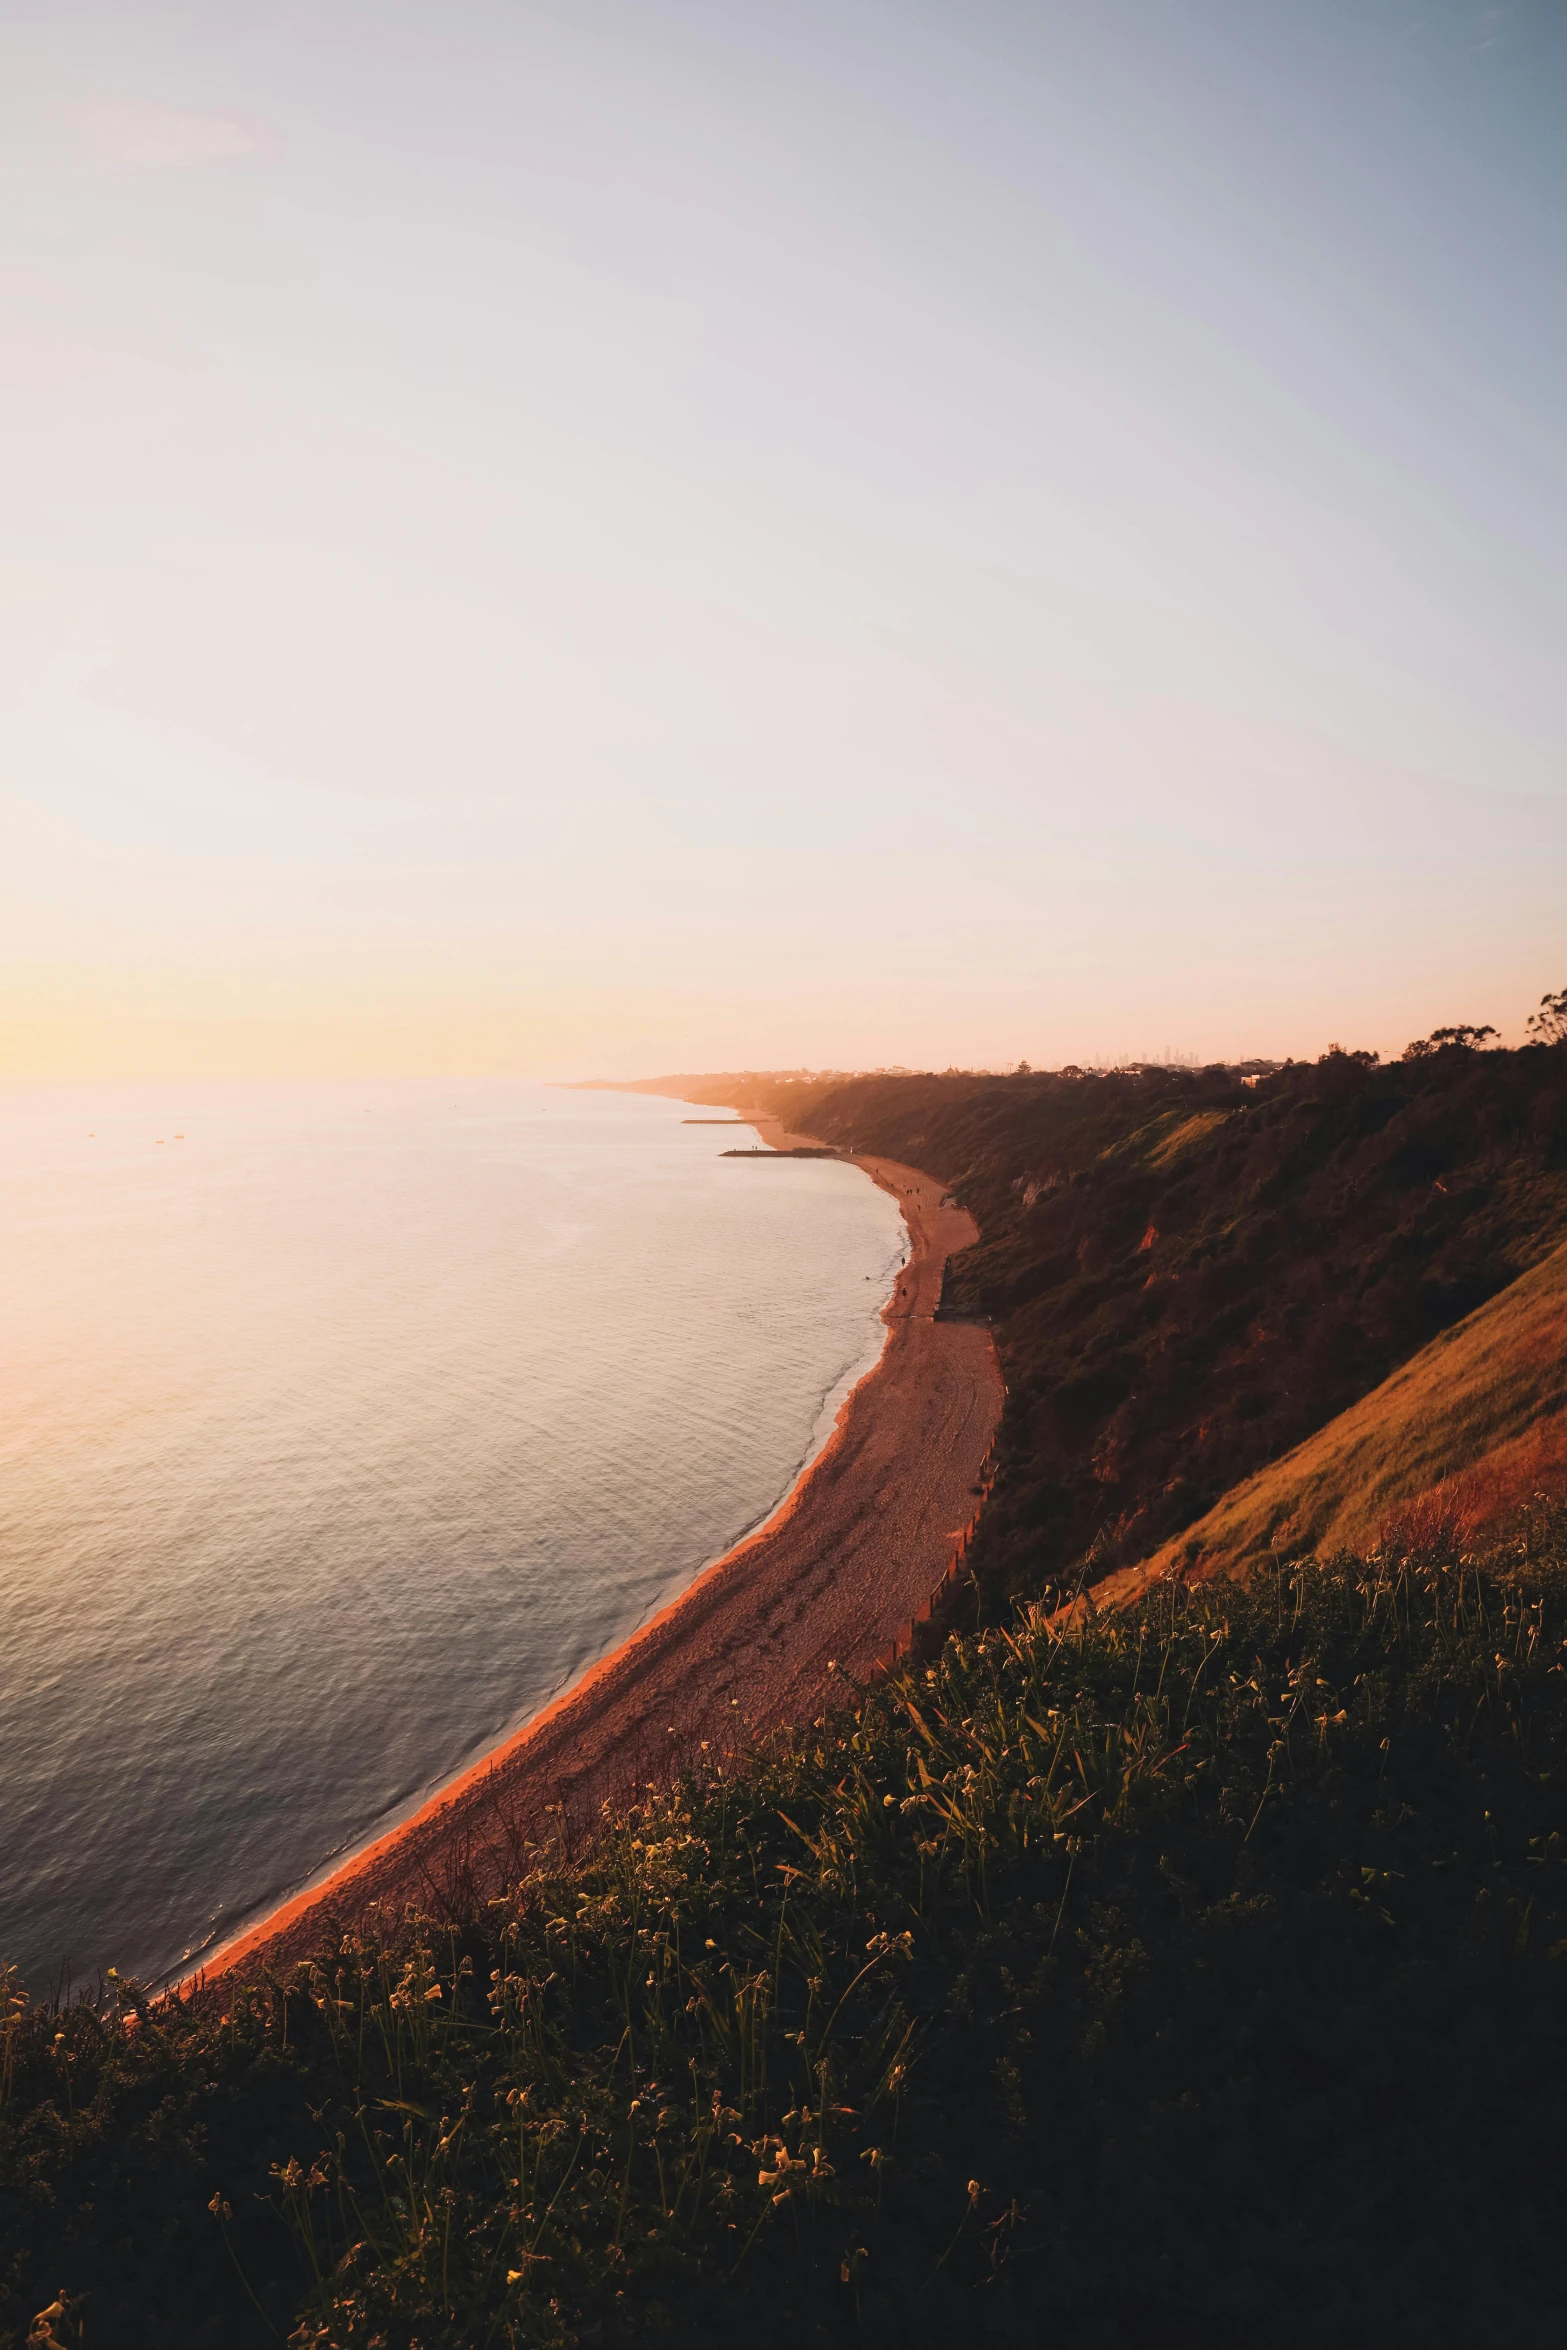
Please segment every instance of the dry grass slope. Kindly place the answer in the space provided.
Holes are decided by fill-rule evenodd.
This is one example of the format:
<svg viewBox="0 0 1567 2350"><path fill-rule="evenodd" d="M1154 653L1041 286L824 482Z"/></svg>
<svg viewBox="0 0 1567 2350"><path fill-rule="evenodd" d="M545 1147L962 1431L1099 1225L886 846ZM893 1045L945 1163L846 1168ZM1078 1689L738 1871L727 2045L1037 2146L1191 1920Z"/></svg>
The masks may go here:
<svg viewBox="0 0 1567 2350"><path fill-rule="evenodd" d="M1172 1571L1192 1580L1239 1571L1271 1551L1331 1553L1341 1549L1371 1550L1395 1523L1473 1537L1535 1491L1567 1487L1567 1251L1566 1244L1412 1357L1368 1395L1277 1461L1238 1485L1187 1531L1164 1544L1149 1560L1109 1577L1095 1597L1116 1603Z"/></svg>

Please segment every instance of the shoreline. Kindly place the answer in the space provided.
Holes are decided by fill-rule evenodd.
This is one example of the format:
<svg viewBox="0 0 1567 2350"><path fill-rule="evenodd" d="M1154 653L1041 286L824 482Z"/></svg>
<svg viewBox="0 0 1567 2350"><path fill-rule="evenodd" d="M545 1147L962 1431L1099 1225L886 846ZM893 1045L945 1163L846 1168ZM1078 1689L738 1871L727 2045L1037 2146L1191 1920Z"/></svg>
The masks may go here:
<svg viewBox="0 0 1567 2350"><path fill-rule="evenodd" d="M922 1614L974 1516L973 1496L1000 1416L1003 1387L989 1330L934 1321L946 1260L979 1237L967 1211L944 1205L945 1187L920 1170L858 1153L848 1160L899 1202L910 1251L883 1312L884 1345L841 1400L831 1432L808 1456L774 1509L596 1664L382 1835L328 1869L180 1975L173 1988L198 1990L240 1970L291 1963L374 1902L443 1904L518 1873L530 1846L588 1832L606 1803L625 1802L702 1752L721 1762L866 1681ZM745 1120L771 1150L813 1144L761 1117Z"/></svg>

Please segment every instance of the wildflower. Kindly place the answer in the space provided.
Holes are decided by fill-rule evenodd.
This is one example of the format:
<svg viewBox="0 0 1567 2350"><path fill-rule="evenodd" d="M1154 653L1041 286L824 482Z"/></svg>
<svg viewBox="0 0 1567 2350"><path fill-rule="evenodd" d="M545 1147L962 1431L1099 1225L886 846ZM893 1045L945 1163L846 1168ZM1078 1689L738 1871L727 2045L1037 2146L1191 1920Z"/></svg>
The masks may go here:
<svg viewBox="0 0 1567 2350"><path fill-rule="evenodd" d="M28 2342L32 2350L65 2350L60 2338L54 2331L54 2321L68 2319L73 2303L63 2292L55 2301L35 2316L29 2331Z"/></svg>

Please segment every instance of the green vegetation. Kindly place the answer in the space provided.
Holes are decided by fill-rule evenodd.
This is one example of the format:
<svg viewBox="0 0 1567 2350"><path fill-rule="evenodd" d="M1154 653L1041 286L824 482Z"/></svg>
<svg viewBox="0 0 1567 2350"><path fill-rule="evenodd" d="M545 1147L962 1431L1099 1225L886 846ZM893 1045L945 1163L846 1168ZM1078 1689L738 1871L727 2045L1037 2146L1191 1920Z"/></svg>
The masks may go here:
<svg viewBox="0 0 1567 2350"><path fill-rule="evenodd" d="M745 1777L666 1795L575 1863L546 1857L504 1902L434 1928L411 1920L240 1997L231 2015L153 2007L130 2033L84 2008L11 2022L2 2169L9 2258L0 2341L20 2345L34 2312L64 2295L40 2342L230 2344L284 2336L314 2348L670 2341L1062 2343L1509 2343L1567 2315L1558 2239L1567 2063L1567 1521L1542 1510L1486 1568L1435 1554L1265 1571L1247 1591L1212 1585L1060 1632L1039 1612L946 1646L934 1662Z"/></svg>
<svg viewBox="0 0 1567 2350"><path fill-rule="evenodd" d="M1171 1570L1235 1573L1269 1550L1322 1553L1373 1545L1384 1527L1401 1519L1446 1520L1457 1537L1473 1534L1567 1470L1567 1246L1561 1248L1415 1355L1377 1388L1281 1460L1254 1474L1135 1572L1149 1580Z"/></svg>
<svg viewBox="0 0 1567 2350"><path fill-rule="evenodd" d="M1009 1392L996 1489L972 1557L1001 1621L1009 1600L1134 1564L1188 1529L1236 1485L1310 1436L1567 1238L1567 1050L1543 1042L1516 1052L1475 1050L1482 1028L1441 1030L1393 1065L1338 1050L1244 1084L1236 1071L1147 1068L1118 1074L702 1080L702 1098L773 1109L802 1130L929 1168L974 1210L984 1239L952 1264L947 1304L993 1317Z"/></svg>

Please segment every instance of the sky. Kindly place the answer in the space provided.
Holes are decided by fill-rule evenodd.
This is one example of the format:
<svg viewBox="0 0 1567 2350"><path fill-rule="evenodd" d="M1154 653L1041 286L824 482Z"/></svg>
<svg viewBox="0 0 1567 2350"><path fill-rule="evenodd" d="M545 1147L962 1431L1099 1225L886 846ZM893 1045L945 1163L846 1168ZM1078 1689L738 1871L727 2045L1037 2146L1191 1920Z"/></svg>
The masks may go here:
<svg viewBox="0 0 1567 2350"><path fill-rule="evenodd" d="M1439 0L387 0L0 0L0 1078L440 1073L563 1077L731 1067L927 1067L1390 1050L1444 1022L1492 1022L1513 1042L1542 992L1567 985L1567 8Z"/></svg>

